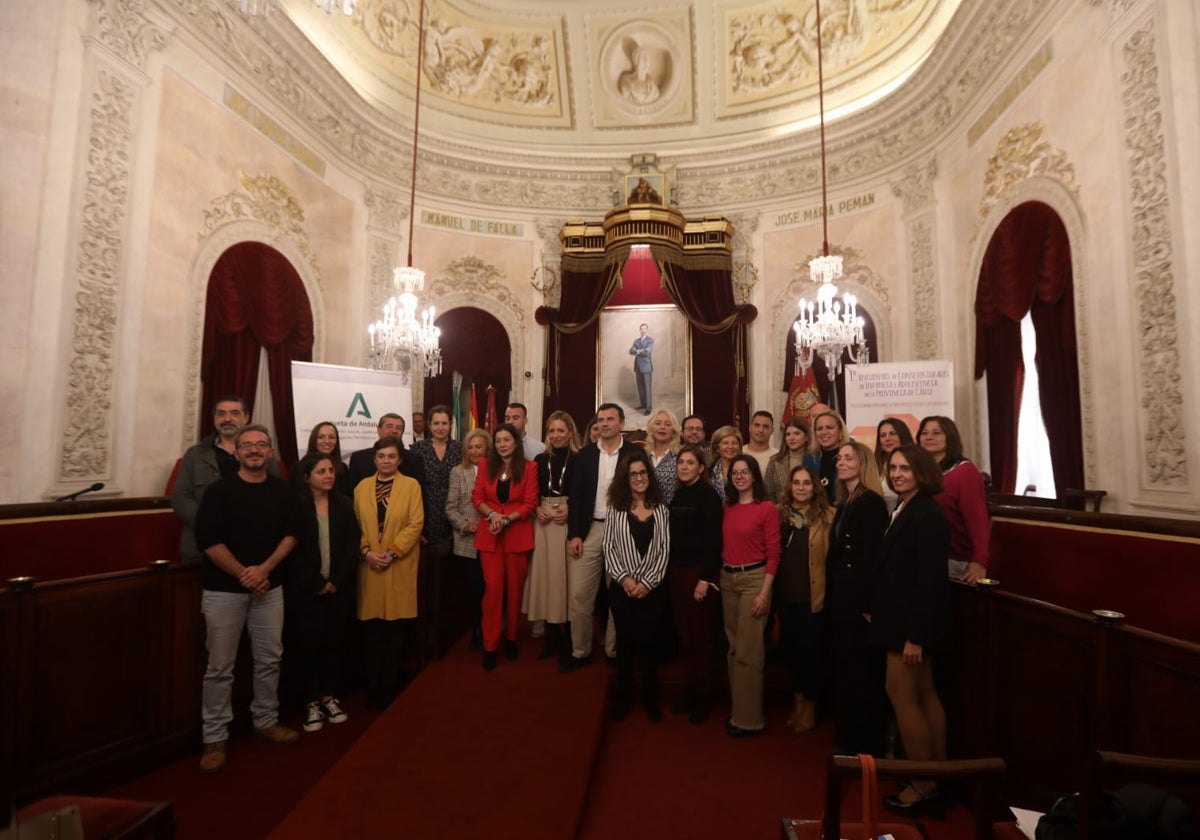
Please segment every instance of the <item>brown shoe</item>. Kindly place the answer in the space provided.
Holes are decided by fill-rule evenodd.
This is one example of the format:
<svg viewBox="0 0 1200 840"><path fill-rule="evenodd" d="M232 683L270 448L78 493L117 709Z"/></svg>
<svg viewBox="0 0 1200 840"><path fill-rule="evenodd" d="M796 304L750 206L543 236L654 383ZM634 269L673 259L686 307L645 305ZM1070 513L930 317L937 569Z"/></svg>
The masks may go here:
<svg viewBox="0 0 1200 840"><path fill-rule="evenodd" d="M226 762L226 741L217 742L204 744L200 762L200 770L206 774L213 774L222 770Z"/></svg>
<svg viewBox="0 0 1200 840"><path fill-rule="evenodd" d="M277 744L288 744L293 743L299 740L300 736L299 732L276 723L264 728L259 729L255 729L255 735L261 739Z"/></svg>

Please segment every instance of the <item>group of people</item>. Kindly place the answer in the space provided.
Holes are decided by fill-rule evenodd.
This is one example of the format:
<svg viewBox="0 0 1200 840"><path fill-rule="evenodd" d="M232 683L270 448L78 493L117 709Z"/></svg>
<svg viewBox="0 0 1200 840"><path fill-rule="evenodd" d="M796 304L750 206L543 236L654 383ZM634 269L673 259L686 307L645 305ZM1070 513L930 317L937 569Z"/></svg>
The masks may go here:
<svg viewBox="0 0 1200 840"><path fill-rule="evenodd" d="M377 443L344 462L335 424L318 423L289 484L278 478L267 430L249 424L243 401L229 397L213 407L217 434L185 454L172 501L185 522L184 557L203 558L209 661L204 683L204 770L223 767L233 663L241 628L249 628L255 660L254 724L259 736L283 743L299 736L278 723L276 692L283 616L293 623L308 703L305 730L346 719L337 697L338 665L351 615L361 620L369 704L385 706L398 690L406 620L417 615L417 571L422 543L459 564L467 581L472 637L486 671L519 656L518 631L523 613L545 636L539 656L569 673L592 662L597 596L608 605L603 648L617 675L613 719L629 714L639 681L641 705L650 720L661 720L658 668L661 636L673 620L686 682L671 710L699 724L710 715L715 689L718 615L723 622L732 710L725 729L732 738L763 732L763 669L777 616L779 643L793 673L794 702L786 724L797 733L813 729L822 706L832 716L839 750L882 754L889 701L906 754L915 759L945 758L945 718L932 674L950 648L948 577L973 582L986 575L988 519L983 478L962 453L961 437L949 417L925 417L915 440L902 420L881 421L874 450L849 438L839 413L826 409L787 422L778 450L770 446L775 421L767 411L754 413L746 446L737 427L723 426L706 438L703 419L659 409L650 414L644 446L625 439L623 409L613 402L599 406L582 439L570 414L555 410L546 420L544 444L526 435L526 407L513 402L495 432L472 429L461 443L451 438L451 410L434 406L422 419L424 436L405 450L403 417L381 417ZM889 806L909 813L937 807L937 789L920 781L902 789Z"/></svg>

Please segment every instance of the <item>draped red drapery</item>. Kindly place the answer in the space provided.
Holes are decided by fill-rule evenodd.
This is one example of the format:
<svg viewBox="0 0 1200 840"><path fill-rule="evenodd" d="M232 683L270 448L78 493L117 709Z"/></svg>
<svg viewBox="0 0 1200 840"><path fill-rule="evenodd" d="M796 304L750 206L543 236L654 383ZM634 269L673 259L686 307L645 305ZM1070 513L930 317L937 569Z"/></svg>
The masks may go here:
<svg viewBox="0 0 1200 840"><path fill-rule="evenodd" d="M291 377L291 361L312 361L313 341L313 318L310 303L299 275L283 255L263 243L241 242L223 253L212 270L208 284L201 366L202 392L202 436L214 433L210 408L214 400L223 395L239 395L246 399L253 417L253 401L261 348L266 348L269 380L274 412L277 457L289 464L297 460Z"/></svg>
<svg viewBox="0 0 1200 840"><path fill-rule="evenodd" d="M976 297L976 379L987 373L988 410L992 483L1000 492L1013 493L1015 485L1018 423L1024 374L1021 346L1020 322L1028 312L1035 328L1040 404L1049 442L1055 482L1059 489L1084 487L1080 400L1070 244L1062 221L1052 208L1040 202L1028 202L1015 207L1001 222L988 245L981 268Z"/></svg>
<svg viewBox="0 0 1200 840"><path fill-rule="evenodd" d="M659 261L657 267L668 299L678 307L688 321L692 345L693 411L703 416L710 429L730 422L746 423L746 326L758 315L754 306L738 306L734 301L729 269L690 269L676 263ZM544 414L560 408L569 412L583 425L592 416L596 401L596 362L599 314L618 294L624 263L585 268L568 264L563 266L561 302L559 308L541 307L536 312L536 322L550 327L547 338ZM640 292L637 300L621 300L628 304L655 303ZM634 281L642 289L645 280L640 276Z"/></svg>

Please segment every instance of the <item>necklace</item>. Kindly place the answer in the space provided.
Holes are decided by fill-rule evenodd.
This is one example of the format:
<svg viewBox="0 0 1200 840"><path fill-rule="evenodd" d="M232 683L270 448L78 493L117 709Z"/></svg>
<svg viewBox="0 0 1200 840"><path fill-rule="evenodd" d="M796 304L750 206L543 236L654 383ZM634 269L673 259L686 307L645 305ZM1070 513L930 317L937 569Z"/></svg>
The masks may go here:
<svg viewBox="0 0 1200 840"><path fill-rule="evenodd" d="M556 496L563 496L563 481L567 465L570 458L570 450L567 449L562 460L562 465L558 472L557 479L554 474L553 461L553 453L547 461L547 466L549 474L549 495Z"/></svg>

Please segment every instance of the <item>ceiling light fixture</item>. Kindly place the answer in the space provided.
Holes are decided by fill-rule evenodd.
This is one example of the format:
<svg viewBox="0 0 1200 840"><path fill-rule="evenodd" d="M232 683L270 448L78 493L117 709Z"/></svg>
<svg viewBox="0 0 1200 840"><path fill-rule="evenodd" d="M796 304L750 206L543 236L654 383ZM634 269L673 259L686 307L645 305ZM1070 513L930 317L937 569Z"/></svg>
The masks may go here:
<svg viewBox="0 0 1200 840"><path fill-rule="evenodd" d="M421 58L424 54L425 22L425 1L421 0L419 8L418 38L415 95L407 265L394 268L393 285L398 293L383 306L383 318L368 326L370 348L368 360L370 369L412 371L423 366L426 377L441 374L442 361L439 343L441 330L434 324L436 312L433 306L425 308L418 319L419 296L424 289L425 272L413 266L413 244L418 151L421 84Z"/></svg>
<svg viewBox="0 0 1200 840"><path fill-rule="evenodd" d="M809 262L810 280L818 285L815 304L802 298L800 302L800 315L794 324L797 373L804 372L811 366L815 354L824 359L831 384L841 372L843 352L856 364L867 365L869 355L863 329L865 320L857 314L857 301L853 295L846 293L839 304L836 298L838 291L835 282L843 277L843 260L841 256L830 254L827 215L828 210L823 82L823 60L820 0L816 0L816 23L822 201L823 253Z"/></svg>

